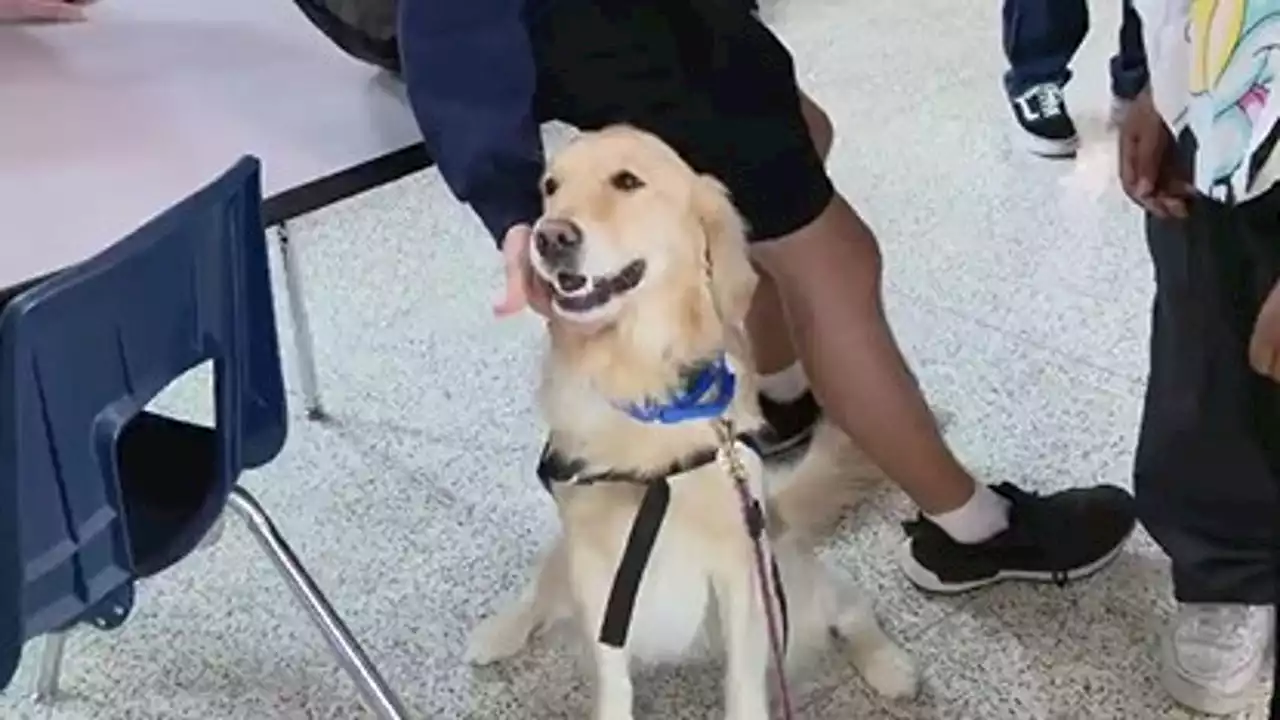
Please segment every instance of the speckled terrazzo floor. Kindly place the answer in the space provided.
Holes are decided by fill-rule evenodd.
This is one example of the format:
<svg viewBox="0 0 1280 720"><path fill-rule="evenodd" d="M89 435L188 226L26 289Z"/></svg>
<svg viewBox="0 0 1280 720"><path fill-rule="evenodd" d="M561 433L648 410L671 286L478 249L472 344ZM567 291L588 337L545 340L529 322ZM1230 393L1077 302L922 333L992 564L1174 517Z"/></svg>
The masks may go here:
<svg viewBox="0 0 1280 720"><path fill-rule="evenodd" d="M1105 65L1118 25L1117 3L1094 2L1095 33L1079 57L1069 97L1086 141L1077 161L1049 164L1012 149L1001 92L998 3L788 0L767 10L796 53L805 84L837 121L833 174L882 235L889 272L889 301L897 330L933 399L956 416L949 434L960 454L989 478L1016 478L1042 490L1098 481L1127 484L1144 364L1150 272L1136 216L1112 179L1115 155L1103 121L1108 103ZM294 227L309 282L323 387L336 422L325 427L296 418L288 448L276 464L247 478L418 718L563 718L587 716L586 678L562 651L544 643L511 664L477 673L458 661L470 625L522 581L537 548L553 529L552 511L530 474L540 434L529 399L539 332L533 321L493 322L488 307L498 279L492 248L430 172L306 218ZM926 665L926 691L917 702L890 706L873 699L848 667L829 663L804 695L802 717L978 720L1183 718L1155 683L1154 638L1169 610L1167 563L1143 535L1107 574L1068 589L1003 587L960 599L929 599L908 588L890 564L907 504L886 490L860 511L829 549L830 557L876 594L885 622ZM19 684L0 698L0 716L8 720L247 720L369 717L323 644L245 532L233 521L221 543L143 587L136 616L115 635L82 632L73 639L63 681L67 697L53 710L33 709ZM643 673L638 717L671 719L715 716L717 673L697 668ZM208 390L196 377L173 388L164 405L201 416Z"/></svg>

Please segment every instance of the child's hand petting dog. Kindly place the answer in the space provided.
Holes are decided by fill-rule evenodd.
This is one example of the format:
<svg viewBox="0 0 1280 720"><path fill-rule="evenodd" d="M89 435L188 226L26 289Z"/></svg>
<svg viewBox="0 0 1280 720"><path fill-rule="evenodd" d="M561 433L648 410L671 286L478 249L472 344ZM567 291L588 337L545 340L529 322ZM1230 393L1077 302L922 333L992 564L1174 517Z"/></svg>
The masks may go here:
<svg viewBox="0 0 1280 720"><path fill-rule="evenodd" d="M516 314L528 307L544 317L550 314L550 293L545 283L534 273L530 258L530 245L532 238L532 228L525 223L511 227L504 236L502 249L505 278L504 297L495 305L494 312L498 317L503 318Z"/></svg>
<svg viewBox="0 0 1280 720"><path fill-rule="evenodd" d="M1258 315L1249 345L1249 361L1255 371L1280 383L1280 281L1270 291Z"/></svg>

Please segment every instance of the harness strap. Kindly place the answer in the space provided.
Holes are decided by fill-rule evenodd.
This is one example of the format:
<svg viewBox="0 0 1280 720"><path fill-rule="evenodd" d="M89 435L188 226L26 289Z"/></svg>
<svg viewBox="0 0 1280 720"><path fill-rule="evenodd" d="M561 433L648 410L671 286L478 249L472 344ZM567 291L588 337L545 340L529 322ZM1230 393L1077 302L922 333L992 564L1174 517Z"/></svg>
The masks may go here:
<svg viewBox="0 0 1280 720"><path fill-rule="evenodd" d="M611 647L622 648L626 643L636 600L647 564L669 506L671 490L669 481L664 477L651 483L645 492L633 522L623 554L616 570L599 635L600 642Z"/></svg>
<svg viewBox="0 0 1280 720"><path fill-rule="evenodd" d="M598 639L603 644L616 648L625 647L641 582L669 506L671 494L670 477L697 469L715 460L718 451L713 448L700 451L657 472L646 474L610 471L581 475L587 464L579 459L568 459L553 450L549 443L544 447L538 466L538 478L549 492L556 483L584 485L605 482L618 482L641 485L646 487L632 524L622 556L616 570ZM771 577L782 618L783 645L787 645L789 634L789 615L780 571L776 558L772 557ZM748 513L748 530L753 542L759 542L765 530L765 515L759 501L753 498ZM743 433L734 438L758 454L760 447L754 435Z"/></svg>

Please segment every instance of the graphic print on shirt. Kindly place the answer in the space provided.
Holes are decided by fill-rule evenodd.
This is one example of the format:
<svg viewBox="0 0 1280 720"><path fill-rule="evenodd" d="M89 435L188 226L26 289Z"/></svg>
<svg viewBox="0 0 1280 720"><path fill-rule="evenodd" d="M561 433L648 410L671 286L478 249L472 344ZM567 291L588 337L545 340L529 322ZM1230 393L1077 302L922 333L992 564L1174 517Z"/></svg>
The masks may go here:
<svg viewBox="0 0 1280 720"><path fill-rule="evenodd" d="M1196 175L1210 186L1230 186L1232 175L1250 160L1250 153L1255 144L1255 129L1276 133L1274 128L1255 128L1267 105L1280 64L1280 0L1193 0L1187 30L1191 48L1190 89L1193 109L1188 118L1202 148L1211 143L1215 152L1201 153ZM1252 166L1248 172L1252 176L1258 168Z"/></svg>

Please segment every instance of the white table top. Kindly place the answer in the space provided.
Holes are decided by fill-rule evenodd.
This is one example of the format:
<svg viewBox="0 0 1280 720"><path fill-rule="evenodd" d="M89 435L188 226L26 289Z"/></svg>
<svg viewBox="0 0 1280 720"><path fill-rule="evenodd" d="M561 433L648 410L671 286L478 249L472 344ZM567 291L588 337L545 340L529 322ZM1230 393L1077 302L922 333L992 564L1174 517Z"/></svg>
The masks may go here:
<svg viewBox="0 0 1280 720"><path fill-rule="evenodd" d="M379 80L377 70L347 57L314 28L290 0L110 0L90 6L91 21L70 26L0 26L0 288L68 266L98 253L226 170L243 154L257 155L263 162L264 194L268 196L418 142L421 138L405 101Z"/></svg>

